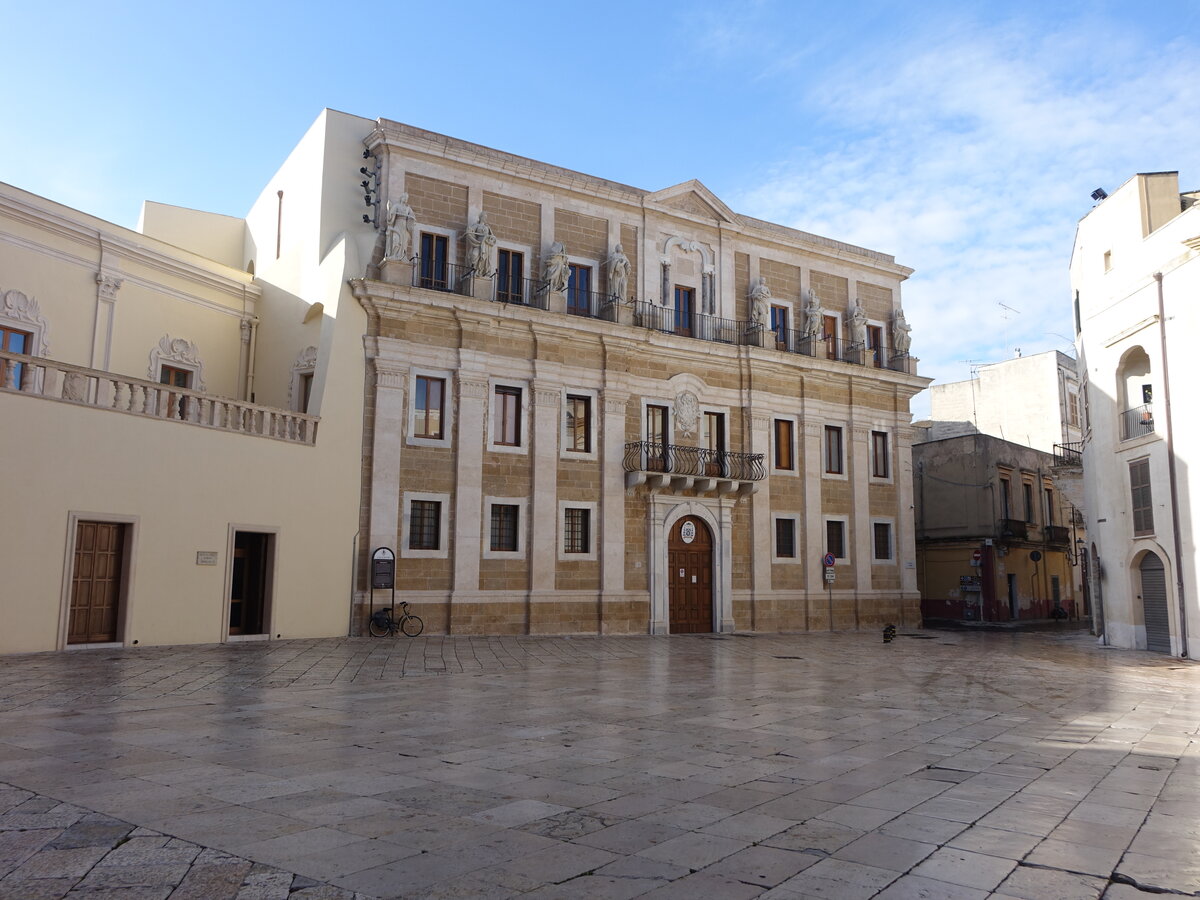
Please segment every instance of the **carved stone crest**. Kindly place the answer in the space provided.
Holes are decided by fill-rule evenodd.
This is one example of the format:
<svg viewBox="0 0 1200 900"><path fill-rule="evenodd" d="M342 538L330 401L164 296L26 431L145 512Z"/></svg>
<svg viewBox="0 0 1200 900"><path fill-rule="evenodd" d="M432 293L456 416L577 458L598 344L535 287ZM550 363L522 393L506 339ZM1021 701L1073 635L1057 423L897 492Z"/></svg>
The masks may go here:
<svg viewBox="0 0 1200 900"><path fill-rule="evenodd" d="M0 305L0 318L23 323L32 326L33 340L34 346L30 349L31 355L44 356L48 351L47 335L49 322L42 316L37 300L17 290L10 290L1 294L3 301Z"/></svg>
<svg viewBox="0 0 1200 900"><path fill-rule="evenodd" d="M682 435L691 436L696 430L699 413L699 406L698 399L695 394L689 391L684 391L677 396L674 409L676 425Z"/></svg>

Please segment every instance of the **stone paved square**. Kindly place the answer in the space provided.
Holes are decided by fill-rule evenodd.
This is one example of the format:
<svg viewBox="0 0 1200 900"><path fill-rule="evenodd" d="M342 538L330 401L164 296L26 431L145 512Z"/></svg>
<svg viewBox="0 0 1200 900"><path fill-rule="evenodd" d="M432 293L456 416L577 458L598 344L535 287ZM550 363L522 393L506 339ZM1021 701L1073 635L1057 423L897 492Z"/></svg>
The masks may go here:
<svg viewBox="0 0 1200 900"><path fill-rule="evenodd" d="M1100 648L1086 633L904 633L887 646L873 633L584 638L546 637L343 639L133 650L97 650L0 658L0 897L135 896L215 898L664 897L1097 897L1197 890L1194 836L1200 829L1200 667L1157 655Z"/></svg>

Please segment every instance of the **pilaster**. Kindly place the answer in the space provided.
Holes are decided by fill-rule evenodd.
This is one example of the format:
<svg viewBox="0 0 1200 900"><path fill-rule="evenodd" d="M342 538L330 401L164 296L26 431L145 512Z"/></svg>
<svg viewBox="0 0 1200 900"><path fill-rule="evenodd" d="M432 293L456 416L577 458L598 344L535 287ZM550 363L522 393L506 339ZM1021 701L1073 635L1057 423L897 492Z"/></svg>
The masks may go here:
<svg viewBox="0 0 1200 900"><path fill-rule="evenodd" d="M96 369L109 370L110 366L111 348L114 326L117 296L124 279L110 271L102 270L95 274L97 286L97 296L94 331L90 367Z"/></svg>
<svg viewBox="0 0 1200 900"><path fill-rule="evenodd" d="M896 564L900 567L901 592L906 595L918 592L917 575L915 564L916 555L915 540L914 493L912 466L912 443L914 432L912 428L902 427L895 430L897 457L897 468L896 477L898 506L895 519Z"/></svg>
<svg viewBox="0 0 1200 900"><path fill-rule="evenodd" d="M600 505L600 528L601 590L604 595L613 595L625 589L625 483L624 474L625 416L630 395L623 391L604 389L601 400L603 413L597 425L601 439L599 447L602 478Z"/></svg>
<svg viewBox="0 0 1200 900"><path fill-rule="evenodd" d="M488 395L488 381L485 375L460 372L458 380L456 492L455 497L454 590L456 594L477 592L479 587L482 517L482 475Z"/></svg>
<svg viewBox="0 0 1200 900"><path fill-rule="evenodd" d="M850 476L853 511L850 521L852 533L851 559L855 574L855 592L854 627L859 625L859 595L871 589L872 581L872 532L870 520L869 486L870 468L870 428L854 424L850 429Z"/></svg>
<svg viewBox="0 0 1200 900"><path fill-rule="evenodd" d="M400 469L406 402L406 371L400 367L376 359L375 364L375 398L372 449L372 464L370 514L370 549L386 546L396 551L400 533L399 523Z"/></svg>
<svg viewBox="0 0 1200 900"><path fill-rule="evenodd" d="M551 591L556 587L558 525L557 496L558 441L561 396L560 391L553 382L535 382L532 386L533 411L532 424L532 496L530 502L531 536L529 557L532 591Z"/></svg>
<svg viewBox="0 0 1200 900"><path fill-rule="evenodd" d="M823 518L822 473L824 469L823 439L824 431L823 424L806 421L803 425L803 464L805 524L805 540L802 552L805 574L805 585L810 599L825 593L824 570L819 561L826 551L825 542L826 538Z"/></svg>
<svg viewBox="0 0 1200 900"><path fill-rule="evenodd" d="M751 544L753 604L756 618L759 604L769 604L768 598L772 590L772 561L773 539L771 521L771 504L770 479L769 475L758 484L758 489L751 498L751 517L752 539ZM749 453L763 453L767 473L771 471L771 448L770 443L771 417L759 411L747 410L746 418L749 429Z"/></svg>

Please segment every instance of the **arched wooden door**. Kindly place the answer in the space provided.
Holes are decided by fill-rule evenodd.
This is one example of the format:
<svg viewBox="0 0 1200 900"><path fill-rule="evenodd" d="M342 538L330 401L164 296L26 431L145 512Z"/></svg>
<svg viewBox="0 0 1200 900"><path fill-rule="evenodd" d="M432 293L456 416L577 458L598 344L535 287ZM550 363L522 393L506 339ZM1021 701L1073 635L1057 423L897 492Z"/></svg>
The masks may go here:
<svg viewBox="0 0 1200 900"><path fill-rule="evenodd" d="M670 633L700 633L713 631L712 551L714 542L707 525L699 517L689 516L677 521L671 531L668 544L669 621Z"/></svg>

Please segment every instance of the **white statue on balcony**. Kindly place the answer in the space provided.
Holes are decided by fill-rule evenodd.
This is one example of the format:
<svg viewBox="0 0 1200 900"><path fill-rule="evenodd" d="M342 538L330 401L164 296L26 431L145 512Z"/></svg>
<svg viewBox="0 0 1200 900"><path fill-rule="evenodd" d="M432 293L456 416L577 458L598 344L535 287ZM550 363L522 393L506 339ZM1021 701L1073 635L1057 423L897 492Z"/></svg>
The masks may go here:
<svg viewBox="0 0 1200 900"><path fill-rule="evenodd" d="M770 312L770 302L772 298L772 294L764 276L760 277L749 294L751 322L759 326L765 326L769 320Z"/></svg>
<svg viewBox="0 0 1200 900"><path fill-rule="evenodd" d="M911 328L905 318L902 308L898 307L894 315L892 326L892 344L894 352L898 355L908 355L911 344Z"/></svg>
<svg viewBox="0 0 1200 900"><path fill-rule="evenodd" d="M556 241L551 246L544 265L544 278L546 289L552 293L564 293L569 285L570 269L564 243Z"/></svg>
<svg viewBox="0 0 1200 900"><path fill-rule="evenodd" d="M493 275L492 252L498 242L486 220L486 213L481 211L475 224L469 227L464 234L467 244L467 258L468 268L472 273L481 277L489 277Z"/></svg>
<svg viewBox="0 0 1200 900"><path fill-rule="evenodd" d="M867 339L867 314L864 308L856 301L849 311L849 322L850 340L860 348L866 347Z"/></svg>
<svg viewBox="0 0 1200 900"><path fill-rule="evenodd" d="M805 337L812 339L819 338L823 330L824 311L816 294L811 289L808 293L808 299L804 308L804 323L803 330Z"/></svg>
<svg viewBox="0 0 1200 900"><path fill-rule="evenodd" d="M414 211L408 203L408 195L405 191L394 201L389 201L387 214L385 259L408 259L415 223Z"/></svg>
<svg viewBox="0 0 1200 900"><path fill-rule="evenodd" d="M608 261L608 268L607 272L609 292L610 296L614 297L618 303L624 303L627 298L628 281L631 271L631 264L628 258L624 253L622 244L618 243Z"/></svg>

